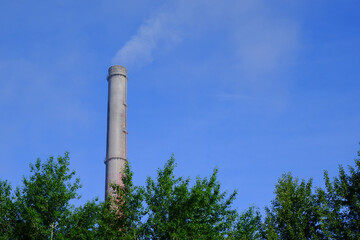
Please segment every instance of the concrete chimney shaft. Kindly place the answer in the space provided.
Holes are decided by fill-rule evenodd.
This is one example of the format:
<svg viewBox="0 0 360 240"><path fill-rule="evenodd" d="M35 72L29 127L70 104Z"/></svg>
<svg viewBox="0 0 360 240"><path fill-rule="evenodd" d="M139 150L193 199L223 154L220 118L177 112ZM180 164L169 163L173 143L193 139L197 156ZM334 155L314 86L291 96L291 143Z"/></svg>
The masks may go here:
<svg viewBox="0 0 360 240"><path fill-rule="evenodd" d="M123 185L121 177L124 170L125 164L127 161L127 72L126 68L118 65L110 67L108 71L108 98L107 133L107 138L106 157L105 161L106 167L106 175L105 198L110 191L110 183L116 183L120 185Z"/></svg>

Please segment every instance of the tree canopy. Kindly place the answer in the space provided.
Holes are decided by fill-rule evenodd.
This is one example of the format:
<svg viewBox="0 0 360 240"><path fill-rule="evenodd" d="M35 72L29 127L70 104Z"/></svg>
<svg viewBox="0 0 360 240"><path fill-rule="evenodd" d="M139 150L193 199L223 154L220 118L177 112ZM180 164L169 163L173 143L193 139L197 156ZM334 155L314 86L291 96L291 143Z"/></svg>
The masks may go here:
<svg viewBox="0 0 360 240"><path fill-rule="evenodd" d="M213 173L208 177L202 178L198 177L193 183L190 178L175 176L176 161L173 155L162 168L158 168L156 178L148 177L144 186L135 186L132 181L133 173L127 164L123 178L124 187L112 185L113 192L103 203L95 199L87 202L81 206L76 207L69 202L80 197L76 191L81 187L79 178L75 178L75 171L69 169L70 160L68 152L56 158L51 156L45 163L38 159L34 164L30 164L30 175L23 178L23 185L15 189L5 180L0 180L0 239L291 239L360 239L360 159L355 159L355 167L349 166L348 172L340 165L339 175L331 180L326 171L324 172L325 188L313 188L312 179L306 180L293 177L290 173L284 174L275 185L274 199L265 210L265 216L262 217L258 208L252 206L239 213L232 205L236 195L236 191L229 193L223 190L218 179L218 169L214 169Z"/></svg>

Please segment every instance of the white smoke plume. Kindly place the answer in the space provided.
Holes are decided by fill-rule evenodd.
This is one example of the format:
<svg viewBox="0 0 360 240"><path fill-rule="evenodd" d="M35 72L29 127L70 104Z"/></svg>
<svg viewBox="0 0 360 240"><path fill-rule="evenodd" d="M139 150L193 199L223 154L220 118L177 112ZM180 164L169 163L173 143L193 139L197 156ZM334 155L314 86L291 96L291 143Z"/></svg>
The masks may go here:
<svg viewBox="0 0 360 240"><path fill-rule="evenodd" d="M157 52L177 46L181 41L194 35L208 34L218 31L225 32L231 40L228 44L233 44L233 53L239 64L245 71L256 72L266 71L277 67L283 62L287 60L297 47L298 37L298 28L296 23L288 16L282 17L266 1L256 0L230 0L226 1L212 0L176 0L173 5L164 6L159 12L148 19L140 26L136 34L119 49L112 61L113 64L120 64L128 67L145 65L152 62ZM209 35L209 39L213 36Z"/></svg>
<svg viewBox="0 0 360 240"><path fill-rule="evenodd" d="M136 35L135 35L118 51L113 59L113 64L121 64L125 66L139 65L149 63L153 61L153 51L157 48L160 41L171 42L177 42L180 40L175 33L170 31L166 23L167 15L160 14L152 18L151 18L141 25Z"/></svg>
<svg viewBox="0 0 360 240"><path fill-rule="evenodd" d="M145 64L153 62L153 52L159 47L159 43L161 43L165 46L172 45L177 43L181 41L180 33L176 31L174 24L172 24L173 19L169 14L161 13L161 12L153 17L145 21L139 28L136 35L132 36L130 40L126 42L122 48L118 51L112 61L113 64L118 64L126 66L136 66Z"/></svg>

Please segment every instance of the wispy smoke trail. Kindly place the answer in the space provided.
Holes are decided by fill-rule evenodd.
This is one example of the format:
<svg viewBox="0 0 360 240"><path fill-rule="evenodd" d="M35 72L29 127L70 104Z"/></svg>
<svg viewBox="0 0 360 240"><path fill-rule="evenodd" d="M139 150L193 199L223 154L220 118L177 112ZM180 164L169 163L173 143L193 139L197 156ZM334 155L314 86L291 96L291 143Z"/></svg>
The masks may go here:
<svg viewBox="0 0 360 240"><path fill-rule="evenodd" d="M168 15L161 13L149 19L140 26L136 35L135 35L127 42L124 45L116 54L112 61L113 64L120 64L126 66L142 65L149 63L153 61L153 53L159 46L159 42L165 45L174 44L180 42L180 37L173 27L170 22L171 20Z"/></svg>
<svg viewBox="0 0 360 240"><path fill-rule="evenodd" d="M291 19L283 19L273 12L279 11L271 9L271 5L266 5L266 1L256 0L230 0L226 1L210 0L179 0L172 3L171 7L164 8L152 17L145 21L139 28L136 34L129 39L116 54L112 61L113 64L120 64L128 67L145 65L152 62L157 51L177 45L182 39L190 37L194 34L208 34L208 29L213 33L217 31L225 32L234 50L232 53L238 64L245 71L256 73L263 71L270 71L276 68L289 57L297 46L298 37L297 33L298 29Z"/></svg>

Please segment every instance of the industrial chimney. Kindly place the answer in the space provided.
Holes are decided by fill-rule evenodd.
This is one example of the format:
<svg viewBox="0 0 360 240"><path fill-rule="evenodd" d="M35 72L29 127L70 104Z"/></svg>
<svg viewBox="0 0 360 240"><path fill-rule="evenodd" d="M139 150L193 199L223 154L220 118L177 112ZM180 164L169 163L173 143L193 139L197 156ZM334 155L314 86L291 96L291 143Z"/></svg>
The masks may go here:
<svg viewBox="0 0 360 240"><path fill-rule="evenodd" d="M106 170L105 197L107 197L110 190L110 183L115 183L122 186L122 174L124 171L125 165L127 162L127 71L125 67L117 65L109 67L107 80L108 82L108 101L107 124L107 135L106 158L105 160Z"/></svg>

